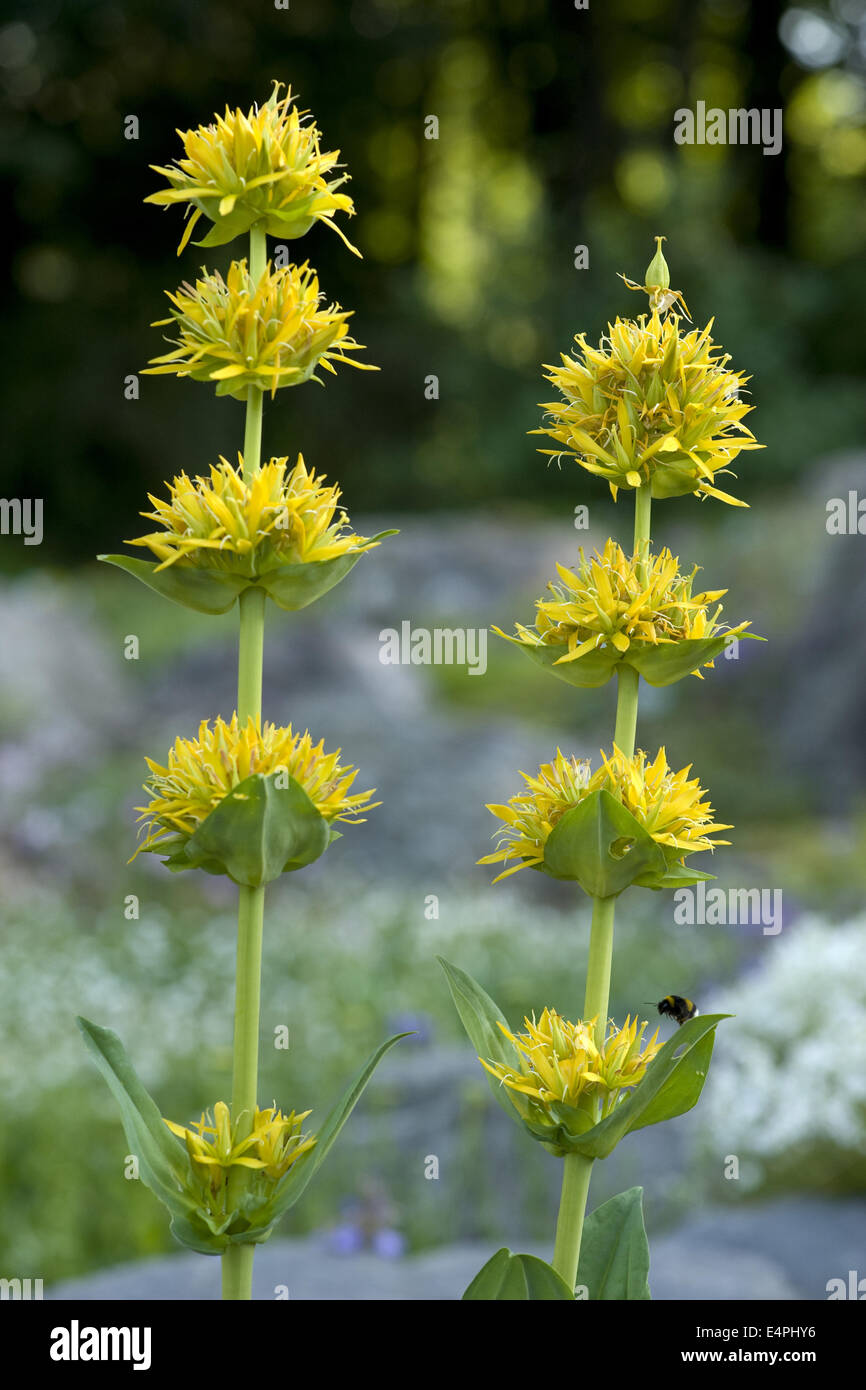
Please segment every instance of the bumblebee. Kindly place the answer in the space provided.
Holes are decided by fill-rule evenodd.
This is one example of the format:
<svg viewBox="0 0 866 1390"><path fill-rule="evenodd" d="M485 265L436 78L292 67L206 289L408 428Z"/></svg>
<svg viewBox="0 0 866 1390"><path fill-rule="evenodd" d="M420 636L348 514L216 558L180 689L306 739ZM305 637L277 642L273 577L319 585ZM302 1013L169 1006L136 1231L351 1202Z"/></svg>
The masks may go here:
<svg viewBox="0 0 866 1390"><path fill-rule="evenodd" d="M679 1026L698 1015L699 1010L695 1003L687 998L675 995L668 995L657 1004L659 1015L672 1017Z"/></svg>

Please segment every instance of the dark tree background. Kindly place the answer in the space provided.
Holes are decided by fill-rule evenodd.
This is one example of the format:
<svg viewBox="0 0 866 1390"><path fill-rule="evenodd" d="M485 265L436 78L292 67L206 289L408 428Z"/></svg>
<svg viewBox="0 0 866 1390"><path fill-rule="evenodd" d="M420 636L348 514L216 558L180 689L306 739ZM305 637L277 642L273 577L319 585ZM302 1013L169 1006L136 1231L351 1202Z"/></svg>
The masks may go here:
<svg viewBox="0 0 866 1390"><path fill-rule="evenodd" d="M638 307L614 274L641 275L657 232L666 232L674 278L701 323L715 313L719 338L761 386L754 427L769 448L748 458L752 492L793 482L829 452L859 442L864 341L864 0L838 0L806 10L772 0L600 0L581 12L565 0L353 0L294 0L282 11L269 0L167 0L161 4L46 1L20 7L0 30L2 170L9 280L3 298L3 456L0 495L45 498L45 559L81 560L134 534L144 493L181 468L197 472L241 443L242 408L192 383L142 376L140 400L124 401L123 380L160 351L164 294L206 261L222 269L243 245L175 257L182 216L141 204L160 181L146 166L171 161L181 149L175 130L208 121L214 109L264 100L275 77L291 85L348 164L358 215L348 227L365 260L351 258L334 235L319 227L297 247L318 268L326 295L356 310L355 331L382 374L343 373L323 390L283 391L267 415L265 449L276 454L304 452L309 463L340 480L353 511L561 505L576 494L574 470L549 475L527 436L549 391L540 374L580 329L600 335L608 318ZM673 113L700 100L709 106L785 108L783 152L766 157L759 147L677 146ZM439 376L440 400L424 400L424 379ZM590 270L573 267L577 244L589 247ZM123 138L127 115L139 117L140 139ZM0 562L21 563L21 546L4 545ZM439 140L425 140L425 116L439 118Z"/></svg>

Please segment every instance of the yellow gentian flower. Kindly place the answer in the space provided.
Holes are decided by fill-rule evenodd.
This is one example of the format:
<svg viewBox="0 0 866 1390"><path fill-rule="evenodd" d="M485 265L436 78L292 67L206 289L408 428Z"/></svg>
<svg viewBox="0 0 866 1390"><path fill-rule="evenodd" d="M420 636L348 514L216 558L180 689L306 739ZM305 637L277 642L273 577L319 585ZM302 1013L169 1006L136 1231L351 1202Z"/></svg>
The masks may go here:
<svg viewBox="0 0 866 1390"><path fill-rule="evenodd" d="M183 472L170 483L167 501L148 494L155 511L140 514L158 524L160 529L124 543L147 548L160 560L158 571L180 562L203 568L223 570L254 577L288 564L319 563L378 544L352 532L345 511L338 507L341 492L337 485L326 486L324 477L307 467L301 454L292 469L287 458L273 458L249 479L244 478L242 455L236 468L222 457L208 475L190 478Z"/></svg>
<svg viewBox="0 0 866 1390"><path fill-rule="evenodd" d="M200 245L212 246L224 244L259 222L269 235L293 239L305 234L317 220L332 228L355 254L360 254L332 219L337 211L352 217L355 208L349 195L337 191L349 178L345 173L330 177L339 166L339 151L322 152L320 133L308 113L295 107L290 87L280 100L281 83L276 81L268 101L245 112L226 109L224 116L215 115L212 124L179 133L185 154L169 167L150 166L171 185L143 200L158 205L187 204L187 223L177 254L181 253L202 215L214 224Z"/></svg>
<svg viewBox="0 0 866 1390"><path fill-rule="evenodd" d="M595 1043L596 1019L571 1023L549 1008L545 1008L539 1020L524 1018L525 1033L512 1033L501 1021L498 1026L517 1051L517 1067L478 1058L486 1070L503 1084L509 1097L522 1118L553 1129L565 1119L557 1107L578 1109L586 1099L599 1103L598 1119L608 1116L628 1090L639 1084L663 1044L657 1043L658 1029L642 1047L643 1036L648 1024L629 1017L620 1029L610 1020L609 1031L600 1046Z"/></svg>
<svg viewBox="0 0 866 1390"><path fill-rule="evenodd" d="M256 1109L252 1131L241 1140L237 1135L237 1124L232 1124L229 1106L222 1101L215 1103L212 1120L209 1113L202 1114L200 1121L186 1127L164 1119L168 1128L185 1143L193 1177L206 1200L208 1215L223 1216L230 1168L243 1167L256 1173L255 1186L263 1188L260 1195L264 1201L272 1187L302 1155L310 1151L316 1143L316 1137L301 1134L303 1121L313 1112L283 1114L275 1106L265 1110Z"/></svg>
<svg viewBox="0 0 866 1390"><path fill-rule="evenodd" d="M496 833L497 849L476 862L483 864L507 863L508 867L493 881L498 881L526 867L537 867L544 862L545 844L556 824L567 811L598 790L606 790L620 802L663 850L669 863L682 863L685 854L711 849L730 842L710 837L732 826L715 822L713 810L697 778L689 778L690 765L675 773L668 765L663 747L651 762L641 749L630 759L614 744L611 756L601 752L602 766L592 774L589 761L565 757L558 748L554 763L542 765L536 778L521 772L528 789L510 799L507 804L489 804L487 809L504 823Z"/></svg>
<svg viewBox="0 0 866 1390"><path fill-rule="evenodd" d="M275 394L278 388L300 384L311 378L321 382L315 371L320 366L335 375L334 361L371 371L379 369L347 355L364 349L349 334L347 324L352 312L333 304L323 309L317 276L307 263L272 270L269 262L258 284L252 281L246 260L232 262L225 281L219 272L203 271L193 287L187 283L167 295L174 308L169 318L155 322L153 326L173 325L177 335L174 350L152 359L146 374L173 374L215 384L217 393L245 400L250 385Z"/></svg>
<svg viewBox="0 0 866 1390"><path fill-rule="evenodd" d="M580 549L580 565L576 571L557 564L560 585L552 582L547 586L554 598L537 600L534 628L516 622L514 638L494 627L499 634L525 647L567 647L553 665L566 665L597 649L609 646L621 655L635 647L655 646L728 634L731 638L746 630L748 621L732 629L720 623L721 605L711 609L728 590L723 589L692 593L698 565L689 573L680 572L678 560L667 547L649 559L638 552L629 557L613 539L608 539L602 552L595 552L588 561Z"/></svg>
<svg viewBox="0 0 866 1390"><path fill-rule="evenodd" d="M159 852L163 842L179 836L190 836L233 789L252 775L284 773L299 783L319 813L328 822L358 823L362 814L380 803L371 803L372 791L349 794L359 770L339 765L340 749L326 755L322 739L315 745L308 731L302 735L269 722L262 724L251 716L242 728L235 713L228 724L219 716L212 724L202 720L196 739L178 738L170 750L165 766L146 758L150 774L143 787L151 798L147 806L137 808L146 835L136 854L143 850Z"/></svg>
<svg viewBox="0 0 866 1390"><path fill-rule="evenodd" d="M570 454L588 471L608 480L614 500L619 488L635 489L650 481L653 497L708 495L739 507L747 504L716 487L716 475L730 471L729 465L741 451L762 447L742 422L752 408L740 398L748 378L729 369L729 356L718 349L710 336L712 321L703 329L683 333L676 313L662 319L658 310L634 320L617 319L596 348L581 333L575 336L579 351L571 356L563 354L561 367L547 366L547 378L559 391L562 399L544 404L547 422L539 431L555 440L558 448L539 451L557 458Z"/></svg>

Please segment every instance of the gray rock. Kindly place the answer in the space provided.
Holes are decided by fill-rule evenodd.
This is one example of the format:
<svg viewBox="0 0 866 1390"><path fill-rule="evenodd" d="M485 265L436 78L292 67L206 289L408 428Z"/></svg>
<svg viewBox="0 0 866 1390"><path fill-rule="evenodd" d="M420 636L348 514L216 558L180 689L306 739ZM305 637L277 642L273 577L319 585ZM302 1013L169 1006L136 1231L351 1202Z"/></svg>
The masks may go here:
<svg viewBox="0 0 866 1390"><path fill-rule="evenodd" d="M747 1204L734 1208L713 1208L690 1220L686 1229L694 1244L722 1251L762 1256L772 1261L797 1291L796 1296L810 1300L827 1298L827 1281L836 1278L848 1279L849 1271L859 1271L858 1277L866 1276L866 1201L854 1199L827 1199L805 1196L791 1196L758 1205Z"/></svg>
<svg viewBox="0 0 866 1390"><path fill-rule="evenodd" d="M792 1301L801 1296L774 1262L762 1255L746 1249L705 1244L688 1237L685 1231L669 1237L660 1237L651 1242L650 1286L653 1299L657 1301L761 1301L765 1300Z"/></svg>

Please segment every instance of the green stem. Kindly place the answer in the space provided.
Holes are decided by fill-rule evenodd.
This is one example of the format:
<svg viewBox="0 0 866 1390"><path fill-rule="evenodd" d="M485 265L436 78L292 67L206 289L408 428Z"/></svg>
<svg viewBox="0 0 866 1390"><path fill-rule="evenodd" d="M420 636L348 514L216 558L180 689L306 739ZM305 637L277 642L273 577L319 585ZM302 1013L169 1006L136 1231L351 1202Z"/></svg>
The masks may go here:
<svg viewBox="0 0 866 1390"><path fill-rule="evenodd" d="M258 1093L258 1068L264 904L264 887L239 886L231 1114L237 1141L244 1139L252 1129ZM249 588L240 595L237 716L241 728L251 718L261 721L265 594L261 588ZM251 1298L254 1244L230 1246L222 1256L222 1293L225 1300L247 1300ZM262 390L252 386L248 391L244 438L244 477L249 480L258 470L261 462ZM257 281L265 269L266 241L264 231L254 226L250 233L250 276ZM248 1181L248 1170L238 1166L229 1169L227 1196L230 1210L237 1205Z"/></svg>
<svg viewBox="0 0 866 1390"><path fill-rule="evenodd" d="M553 1266L572 1290L575 1286L577 1275L584 1217L593 1161L578 1154L567 1154L564 1159L562 1190L559 1212L557 1220Z"/></svg>
<svg viewBox="0 0 866 1390"><path fill-rule="evenodd" d="M261 718L264 626L266 594L263 589L256 586L243 591L239 598L240 621L239 644L237 712L239 724L244 727L249 717Z"/></svg>
<svg viewBox="0 0 866 1390"><path fill-rule="evenodd" d="M631 758L634 753L638 704L639 684L639 674L633 667L620 663L617 668L617 681L618 689L614 741L625 757Z"/></svg>
<svg viewBox="0 0 866 1390"><path fill-rule="evenodd" d="M569 1286L574 1287L577 1274L586 1203L594 1160L575 1154L565 1155L559 1213L557 1223L553 1265ZM616 897L594 897L593 905L583 1018L597 1018L595 1035L597 1046L603 1043L608 1017ZM618 668L617 702L614 741L626 757L631 758L634 753L640 676L634 668L621 664ZM651 517L651 490L648 482L635 491L634 549L644 565L649 557Z"/></svg>
<svg viewBox="0 0 866 1390"><path fill-rule="evenodd" d="M244 478L248 481L260 465L263 404L263 391L257 387L251 385L248 389L243 453L244 461Z"/></svg>
<svg viewBox="0 0 866 1390"><path fill-rule="evenodd" d="M648 481L635 491L634 551L639 551L644 561L648 557L651 528L651 485Z"/></svg>
<svg viewBox="0 0 866 1390"><path fill-rule="evenodd" d="M257 283L263 275L267 261L266 236L264 225L256 223L250 229L250 240L249 271L251 279Z"/></svg>
<svg viewBox="0 0 866 1390"><path fill-rule="evenodd" d="M255 1245L232 1245L222 1254L222 1300L249 1300L251 1296L253 1261Z"/></svg>
<svg viewBox="0 0 866 1390"><path fill-rule="evenodd" d="M613 948L614 920L616 897L594 897L593 905L583 1018L590 1019L597 1016L596 1035L597 1045L603 1040L608 1017L609 995Z"/></svg>

